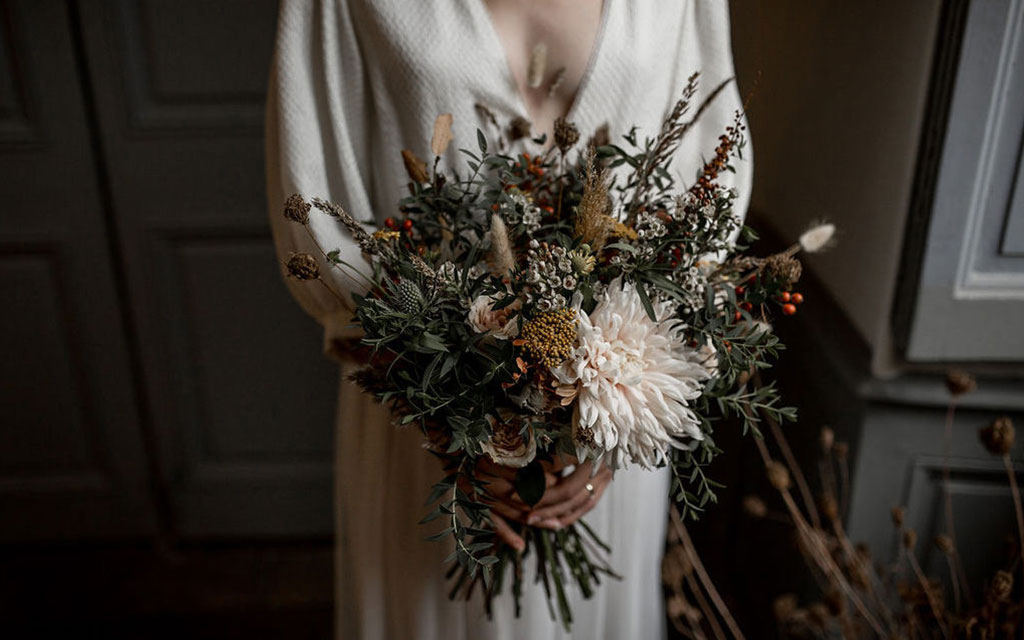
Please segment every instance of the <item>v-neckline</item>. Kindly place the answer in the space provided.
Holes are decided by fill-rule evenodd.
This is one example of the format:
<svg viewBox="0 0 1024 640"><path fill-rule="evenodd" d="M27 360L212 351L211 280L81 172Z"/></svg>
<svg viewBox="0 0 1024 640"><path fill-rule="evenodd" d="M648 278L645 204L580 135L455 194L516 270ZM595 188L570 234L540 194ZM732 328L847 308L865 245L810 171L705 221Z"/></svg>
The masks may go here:
<svg viewBox="0 0 1024 640"><path fill-rule="evenodd" d="M485 0L471 0L478 14L480 21L484 23L484 30L492 56L496 57L497 64L501 67L514 107L519 115L533 122L534 118L528 107L528 102L518 84L510 62L508 52L499 35L491 13ZM610 5L616 0L602 0L600 23L592 45L586 65L570 105L564 117L571 122L575 119L581 103L588 89L602 50L608 28L609 17L611 12Z"/></svg>

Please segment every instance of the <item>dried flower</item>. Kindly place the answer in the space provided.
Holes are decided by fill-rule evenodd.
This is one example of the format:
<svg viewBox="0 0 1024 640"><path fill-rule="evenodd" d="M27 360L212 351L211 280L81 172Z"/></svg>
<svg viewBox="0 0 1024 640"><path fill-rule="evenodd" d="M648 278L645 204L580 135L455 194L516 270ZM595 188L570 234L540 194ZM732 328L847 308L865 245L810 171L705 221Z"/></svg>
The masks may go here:
<svg viewBox="0 0 1024 640"><path fill-rule="evenodd" d="M547 44L540 42L533 47L528 65L527 83L530 88L535 89L541 87L546 70L548 51Z"/></svg>
<svg viewBox="0 0 1024 640"><path fill-rule="evenodd" d="M560 310L544 312L524 324L521 333L523 345L531 359L545 367L556 367L571 355L576 337L576 312L570 309L560 309Z"/></svg>
<svg viewBox="0 0 1024 640"><path fill-rule="evenodd" d="M401 232L384 229L373 232L372 237L377 241L385 242L397 239L401 236Z"/></svg>
<svg viewBox="0 0 1024 640"><path fill-rule="evenodd" d="M947 555L951 555L956 551L951 537L945 534L941 534L935 537L934 542L935 546Z"/></svg>
<svg viewBox="0 0 1024 640"><path fill-rule="evenodd" d="M554 122L554 127L553 132L555 144L562 154L567 153L578 141L580 136L577 128L574 124L563 117L558 117Z"/></svg>
<svg viewBox="0 0 1024 640"><path fill-rule="evenodd" d="M802 250L808 253L816 253L828 248L836 230L835 225L828 223L820 223L814 225L802 234L799 238L799 243Z"/></svg>
<svg viewBox="0 0 1024 640"><path fill-rule="evenodd" d="M1011 573L1001 570L996 572L989 589L989 600L996 602L1002 602L1007 600L1012 592L1013 584L1013 578Z"/></svg>
<svg viewBox="0 0 1024 640"><path fill-rule="evenodd" d="M904 507L893 507L891 510L891 516L894 526L898 528L902 528L905 520L905 511Z"/></svg>
<svg viewBox="0 0 1024 640"><path fill-rule="evenodd" d="M406 171L409 177L413 182L420 183L424 183L429 182L429 176L426 163L422 160L412 151L408 149L403 149L401 153Z"/></svg>
<svg viewBox="0 0 1024 640"><path fill-rule="evenodd" d="M575 223L575 233L596 251L600 251L604 244L614 223L614 219L608 215L609 202L608 195L608 183L605 171L596 167L594 150L589 149L586 161L587 171L584 184L584 188L579 205L576 210Z"/></svg>
<svg viewBox="0 0 1024 640"><path fill-rule="evenodd" d="M782 464L776 461L769 461L766 466L767 477L774 488L780 491L788 490L790 486L790 475L788 469Z"/></svg>
<svg viewBox="0 0 1024 640"><path fill-rule="evenodd" d="M753 518L763 518L768 512L767 506L759 496L749 495L743 498L742 505L744 512L749 516Z"/></svg>
<svg viewBox="0 0 1024 640"><path fill-rule="evenodd" d="M652 320L646 311L635 284L618 278L608 285L590 314L579 313L579 345L563 365L551 371L558 383L557 393L565 398L577 397L574 424L592 428L595 433L595 446L605 453L606 464L613 469L623 467L632 462L647 469L663 462L672 448L693 448L704 436L700 422L690 403L702 394L704 382L711 377L704 365L707 356L686 343L681 336L682 326L673 317L673 303L666 301L655 302L652 306L656 320ZM577 456L582 459L592 452L577 450Z"/></svg>
<svg viewBox="0 0 1024 640"><path fill-rule="evenodd" d="M999 416L989 425L983 428L978 432L982 443L991 454L1001 456L1009 453L1013 446L1015 438L1015 429L1009 416Z"/></svg>
<svg viewBox="0 0 1024 640"><path fill-rule="evenodd" d="M586 245L582 245L580 248L572 250L568 254L574 269L581 275L587 275L592 272L596 265L596 260L594 256Z"/></svg>
<svg viewBox="0 0 1024 640"><path fill-rule="evenodd" d="M293 194L286 199L284 207L284 216L288 219L301 224L307 224L309 219L309 212L312 206L299 194Z"/></svg>
<svg viewBox="0 0 1024 640"><path fill-rule="evenodd" d="M775 617L779 622L784 622L790 619L798 607L798 601L795 594L788 593L779 596L773 601L772 610Z"/></svg>
<svg viewBox="0 0 1024 640"><path fill-rule="evenodd" d="M307 253L291 253L286 263L287 272L290 276L300 280L314 280L318 279L320 275L318 263L315 257Z"/></svg>
<svg viewBox="0 0 1024 640"><path fill-rule="evenodd" d="M784 289L790 289L800 278L802 274L802 266L799 260L790 256L783 254L776 254L766 259L764 265L765 271L768 277L780 282Z"/></svg>
<svg viewBox="0 0 1024 640"><path fill-rule="evenodd" d="M973 392L978 387L975 378L970 374L961 370L952 370L948 372L946 379L946 385L949 392L952 396L957 397Z"/></svg>
<svg viewBox="0 0 1024 640"><path fill-rule="evenodd" d="M826 453L830 452L833 448L835 436L834 432L831 428L826 426L821 429L820 436L821 449Z"/></svg>
<svg viewBox="0 0 1024 640"><path fill-rule="evenodd" d="M508 129L508 136L512 142L531 136L532 123L527 119L521 116L518 116L510 122Z"/></svg>
<svg viewBox="0 0 1024 640"><path fill-rule="evenodd" d="M413 281L406 278L401 278L398 284L397 291L397 309L403 313L409 315L413 315L422 311L426 303L424 296L418 285Z"/></svg>
<svg viewBox="0 0 1024 640"><path fill-rule="evenodd" d="M515 259L511 247L506 227L500 215L494 213L491 219L491 248L488 258L488 264L494 276L505 277L515 268Z"/></svg>
<svg viewBox="0 0 1024 640"><path fill-rule="evenodd" d="M522 468L529 464L536 457L537 447L536 439L533 435L532 429L527 428L524 434L521 422L510 415L500 420L488 415L492 431L490 439L481 443L481 450L490 457L493 462L498 465L515 468Z"/></svg>
<svg viewBox="0 0 1024 640"><path fill-rule="evenodd" d="M521 301L517 300L504 308L496 310L493 308L496 300L489 296L479 296L472 302L468 315L468 321L471 327L478 333L487 333L498 339L505 340L513 338L519 333L519 316L512 316L521 306Z"/></svg>
<svg viewBox="0 0 1024 640"><path fill-rule="evenodd" d="M912 550L915 548L917 541L917 534L915 530L911 528L904 529L902 538L903 546L908 550Z"/></svg>
<svg viewBox="0 0 1024 640"><path fill-rule="evenodd" d="M440 156L444 154L453 138L451 127L452 127L453 117L449 112L438 116L435 121L431 143L431 150L435 156Z"/></svg>

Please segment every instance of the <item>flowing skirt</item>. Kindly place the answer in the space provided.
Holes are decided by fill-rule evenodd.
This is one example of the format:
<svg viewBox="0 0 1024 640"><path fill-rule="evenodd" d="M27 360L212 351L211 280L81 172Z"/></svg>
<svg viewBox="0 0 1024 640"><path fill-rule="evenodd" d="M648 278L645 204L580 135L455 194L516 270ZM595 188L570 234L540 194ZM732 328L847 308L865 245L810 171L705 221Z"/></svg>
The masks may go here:
<svg viewBox="0 0 1024 640"><path fill-rule="evenodd" d="M509 584L494 602L492 619L487 619L478 590L470 602L449 602L443 559L448 554L446 543L425 541L432 530L416 524L428 510L424 503L432 484L442 477L439 461L423 450L418 429L393 427L386 411L342 376L339 395L336 458L336 637L340 640L450 640L661 639L666 635L660 568L665 533L670 470L620 470L596 507L584 519L611 546L610 565L623 579L603 579L592 598L585 600L575 587L569 590L575 620L570 634L550 615L542 584L534 583L534 561L524 562L524 590L521 616L516 619Z"/></svg>

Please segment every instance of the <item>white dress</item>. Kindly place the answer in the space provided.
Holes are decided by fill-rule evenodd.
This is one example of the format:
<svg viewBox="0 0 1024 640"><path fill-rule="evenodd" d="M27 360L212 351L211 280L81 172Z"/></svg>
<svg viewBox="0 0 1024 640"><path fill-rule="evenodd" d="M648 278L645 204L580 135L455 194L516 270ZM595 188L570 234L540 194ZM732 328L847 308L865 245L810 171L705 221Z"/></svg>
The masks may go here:
<svg viewBox="0 0 1024 640"><path fill-rule="evenodd" d="M502 120L528 116L483 0L284 0L281 6L267 112L267 166L269 205L277 249L282 259L292 251L316 251L301 227L281 217L281 203L293 191L339 202L358 218L393 216L407 180L399 150L408 148L427 159L433 123L438 113L453 113L455 140L443 163L460 163L457 147L474 147L476 128L487 129L473 105L483 103ZM605 582L590 601L573 594L575 622L571 635L551 620L540 585L529 585L521 618L514 618L509 596L498 601L490 621L479 602L450 602L442 564L444 544L424 541L426 531L418 525L430 485L440 477L437 461L422 451L417 430L393 428L384 411L350 384L342 381L338 405L336 475L337 542L336 637L346 639L439 640L593 638L661 638L666 634L659 568L666 523L669 471L621 470L587 520L614 549L610 562L625 580ZM605 0L601 28L569 117L586 137L605 122L616 140L633 123L652 136L693 70L703 73L702 95L733 74L727 0ZM703 157L708 157L741 101L734 85L720 96L682 145L674 168L685 185L692 181ZM325 346L350 333L350 313L322 288L288 281L295 298L325 329ZM359 263L358 251L337 223L313 211L311 228L325 249L340 248L350 262ZM745 212L752 170L748 159L731 178L742 194L737 211ZM337 288L350 289L350 281L333 275Z"/></svg>

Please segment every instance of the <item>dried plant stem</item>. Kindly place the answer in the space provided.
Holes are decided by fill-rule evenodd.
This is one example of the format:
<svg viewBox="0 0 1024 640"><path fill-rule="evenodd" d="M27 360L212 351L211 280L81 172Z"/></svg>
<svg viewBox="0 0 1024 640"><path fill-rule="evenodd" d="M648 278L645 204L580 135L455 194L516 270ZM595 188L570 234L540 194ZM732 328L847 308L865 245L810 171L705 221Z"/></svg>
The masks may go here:
<svg viewBox="0 0 1024 640"><path fill-rule="evenodd" d="M949 638L949 631L944 621L938 601L912 550L908 548L907 553L908 561L917 579L925 593L927 600L941 632L944 638Z"/></svg>
<svg viewBox="0 0 1024 640"><path fill-rule="evenodd" d="M338 293L321 277L316 277L317 281L321 283L336 299L344 305L347 306L347 304L342 296Z"/></svg>
<svg viewBox="0 0 1024 640"><path fill-rule="evenodd" d="M779 424L768 412L761 412L765 421L769 426L771 432L778 445L801 494L801 498L813 524L814 528L821 529L821 523L810 488ZM761 380L759 374L755 374L754 382L757 387L761 387Z"/></svg>
<svg viewBox="0 0 1024 640"><path fill-rule="evenodd" d="M956 552L953 550L949 553L943 553L946 557L947 563L949 569L951 582L953 588L954 600L954 604L956 611L960 612L962 604L961 601L962 596L961 595L960 582L956 572L956 565L953 556Z"/></svg>
<svg viewBox="0 0 1024 640"><path fill-rule="evenodd" d="M701 590L700 586L694 577L692 571L686 575L687 583L696 600L704 618L708 623L715 638L722 640L726 640L727 638L718 622L714 612Z"/></svg>
<svg viewBox="0 0 1024 640"><path fill-rule="evenodd" d="M677 507L673 504L670 509L671 520L683 546L690 559L691 563L701 582L729 630L737 640L743 640L744 636L724 601L718 592L694 548L692 541L678 511Z"/></svg>
<svg viewBox="0 0 1024 640"><path fill-rule="evenodd" d="M956 395L949 402L946 413L944 429L944 453L943 476L944 509L946 533L949 537L953 550L957 549L955 530L955 520L953 511L950 470L952 450L952 436L956 407ZM957 581L962 584L970 605L973 606L965 570L960 556L957 552L954 559Z"/></svg>
<svg viewBox="0 0 1024 640"><path fill-rule="evenodd" d="M1024 558L1024 510L1022 507L1021 497L1014 469L1009 454L1005 453L1002 458L1008 477L1015 509L1016 520L1018 533L1018 562L1021 566L1022 576L1024 576Z"/></svg>
<svg viewBox="0 0 1024 640"><path fill-rule="evenodd" d="M302 224L303 227L308 235L327 264L349 279L356 284L363 285L359 280L349 273L340 265L329 258L316 237L312 232L308 224ZM360 275L371 287L374 283L356 270L352 269L353 273ZM335 296L340 298L336 292L332 290Z"/></svg>
<svg viewBox="0 0 1024 640"><path fill-rule="evenodd" d="M867 607L844 575L822 543L818 534L804 518L800 509L788 489L779 489L792 519L808 550L813 552L815 561L824 572L831 577L834 583L854 605L864 619L872 628L879 637L886 637L881 625L874 615ZM773 462L766 445L760 437L754 439L766 468Z"/></svg>

